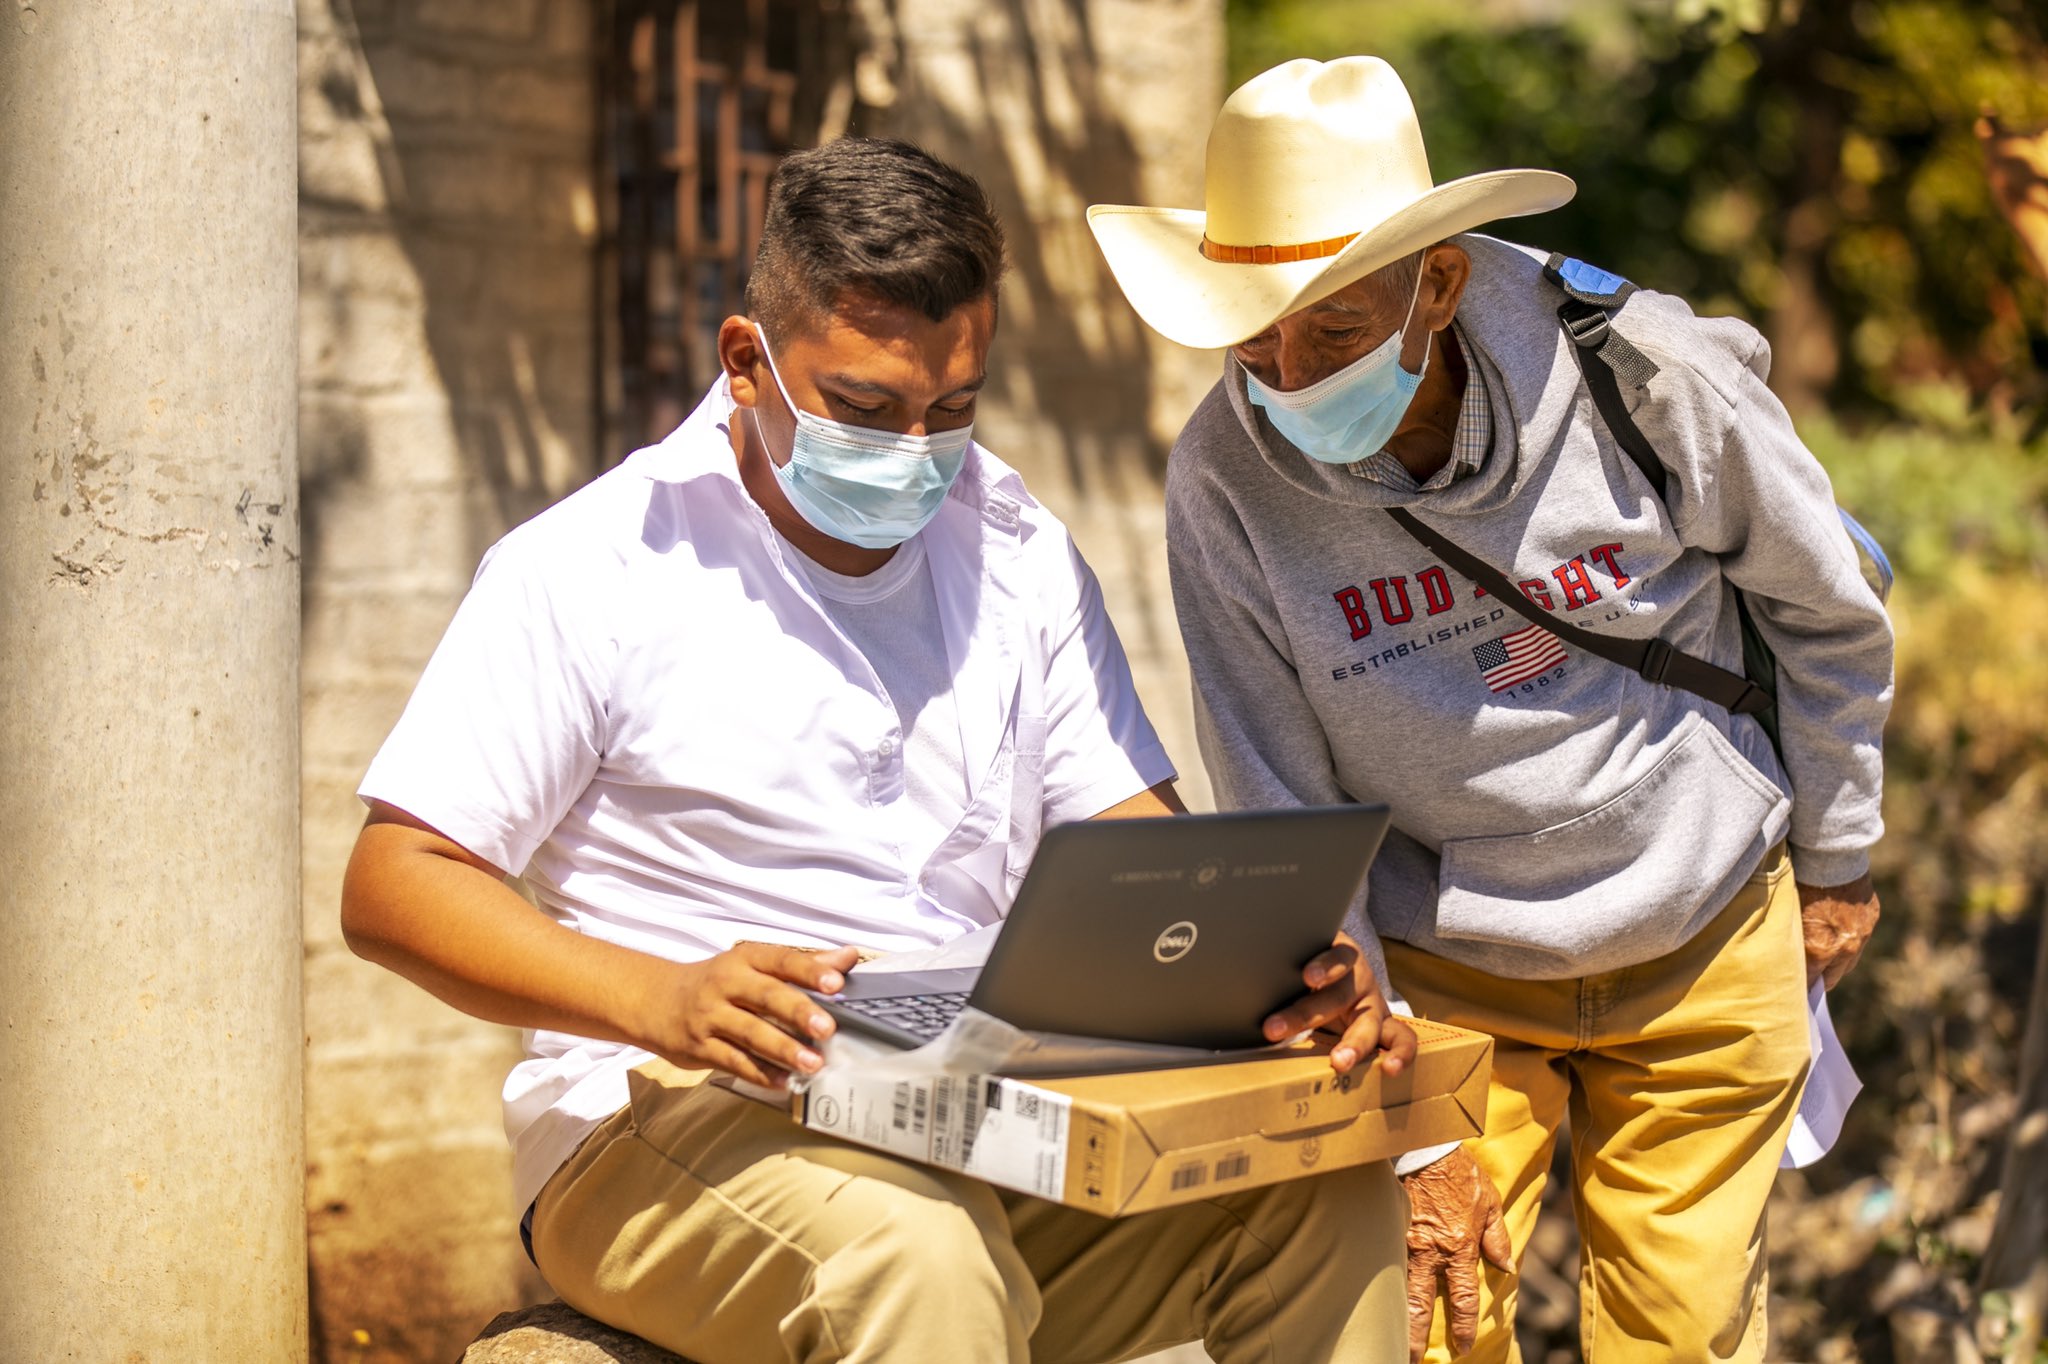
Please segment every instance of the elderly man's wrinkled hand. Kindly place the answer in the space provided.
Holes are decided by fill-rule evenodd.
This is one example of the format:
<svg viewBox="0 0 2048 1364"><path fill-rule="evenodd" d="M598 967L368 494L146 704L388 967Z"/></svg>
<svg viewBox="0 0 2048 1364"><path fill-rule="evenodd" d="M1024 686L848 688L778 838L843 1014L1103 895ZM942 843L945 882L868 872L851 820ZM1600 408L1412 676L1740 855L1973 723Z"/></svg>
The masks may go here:
<svg viewBox="0 0 2048 1364"><path fill-rule="evenodd" d="M1496 1189L1468 1152L1462 1147L1403 1178L1411 1209L1408 1233L1408 1290L1411 1361L1419 1361L1426 1350L1439 1281L1443 1286L1450 1343L1454 1354L1465 1354L1475 1342L1480 1305L1479 1264L1482 1257L1502 1272L1512 1272L1513 1252Z"/></svg>
<svg viewBox="0 0 2048 1364"><path fill-rule="evenodd" d="M1855 966L1878 921L1881 908L1868 873L1854 882L1842 886L1821 888L1798 884L1809 990L1814 982L1823 980L1830 991Z"/></svg>
<svg viewBox="0 0 2048 1364"><path fill-rule="evenodd" d="M1275 1042L1314 1029L1328 1029L1341 1033L1330 1054L1331 1067L1341 1074L1378 1054L1386 1074L1398 1074L1414 1060L1418 1043L1413 1028L1390 1011L1367 954L1351 936L1339 932L1332 948L1310 961L1303 969L1303 980L1310 993L1264 1021L1264 1036Z"/></svg>

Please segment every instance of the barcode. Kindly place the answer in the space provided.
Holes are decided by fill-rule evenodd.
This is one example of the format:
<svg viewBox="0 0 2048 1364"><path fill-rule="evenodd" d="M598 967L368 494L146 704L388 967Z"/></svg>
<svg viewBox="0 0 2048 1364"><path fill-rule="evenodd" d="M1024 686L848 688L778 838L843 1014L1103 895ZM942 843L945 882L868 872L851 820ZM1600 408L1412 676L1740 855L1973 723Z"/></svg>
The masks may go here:
<svg viewBox="0 0 2048 1364"><path fill-rule="evenodd" d="M1027 1092L1021 1092L1017 1095L1016 1108L1017 1115L1024 1120L1035 1120L1039 1117L1041 1104L1038 1094Z"/></svg>
<svg viewBox="0 0 2048 1364"><path fill-rule="evenodd" d="M1202 1164L1196 1163L1179 1167L1171 1175L1170 1186L1172 1190L1177 1191L1199 1186L1206 1181L1206 1171Z"/></svg>
<svg viewBox="0 0 2048 1364"><path fill-rule="evenodd" d="M921 1085L913 1088L912 1131L921 1134L926 1128L928 1093Z"/></svg>
<svg viewBox="0 0 2048 1364"><path fill-rule="evenodd" d="M933 1127L939 1131L945 1131L950 1117L952 1086L952 1081L943 1079L936 1082L934 1088L933 1111Z"/></svg>
<svg viewBox="0 0 2048 1364"><path fill-rule="evenodd" d="M990 1079L985 1082L984 1095L984 1108L989 1111L1001 1111L1002 1080L998 1079Z"/></svg>
<svg viewBox="0 0 2048 1364"><path fill-rule="evenodd" d="M1217 1162L1215 1168L1215 1179L1220 1182L1243 1177L1249 1170L1251 1164L1248 1154L1240 1152L1225 1157Z"/></svg>
<svg viewBox="0 0 2048 1364"><path fill-rule="evenodd" d="M895 1129L902 1130L907 1129L910 1106L910 1086L906 1083L898 1083L894 1088L892 1098L892 1124Z"/></svg>
<svg viewBox="0 0 2048 1364"><path fill-rule="evenodd" d="M959 1152L959 1168L967 1168L971 1162L975 1142L981 1124L983 1089L969 1081L966 1085L964 1120ZM992 1093L997 1086L990 1084L988 1088Z"/></svg>

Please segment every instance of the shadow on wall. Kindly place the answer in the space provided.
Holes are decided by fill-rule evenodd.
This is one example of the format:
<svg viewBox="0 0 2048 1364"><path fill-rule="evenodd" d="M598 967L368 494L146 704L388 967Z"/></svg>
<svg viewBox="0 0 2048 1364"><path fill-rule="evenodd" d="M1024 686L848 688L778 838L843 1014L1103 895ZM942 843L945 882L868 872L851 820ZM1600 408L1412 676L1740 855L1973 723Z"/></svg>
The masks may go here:
<svg viewBox="0 0 2048 1364"><path fill-rule="evenodd" d="M497 536L592 476L596 467L594 260L597 213L593 187L594 18L588 3L511 0L396 5L387 0L301 0L302 29L328 41L317 70L301 70L302 153L327 163L302 170L302 241L309 322L301 375L317 415L304 486L310 521L352 482L469 496L474 521L460 538L470 566ZM309 581L317 575L320 526L307 526Z"/></svg>
<svg viewBox="0 0 2048 1364"><path fill-rule="evenodd" d="M543 1291L519 1249L497 1093L521 1050L514 1032L466 1018L395 975L353 958L338 936L339 881L363 812L353 793L492 541L596 473L594 107L596 71L592 6L568 0L300 0L301 450L305 558L302 675L308 1244L314 1359L381 1364L455 1357L491 1316Z"/></svg>

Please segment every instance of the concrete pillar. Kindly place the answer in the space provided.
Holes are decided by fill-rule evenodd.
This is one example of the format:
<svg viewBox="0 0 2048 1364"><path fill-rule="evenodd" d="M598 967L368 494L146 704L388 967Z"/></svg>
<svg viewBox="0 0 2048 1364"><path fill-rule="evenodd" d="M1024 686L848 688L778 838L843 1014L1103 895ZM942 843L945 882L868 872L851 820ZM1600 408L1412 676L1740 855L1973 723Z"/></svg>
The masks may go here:
<svg viewBox="0 0 2048 1364"><path fill-rule="evenodd" d="M0 12L0 1325L11 1360L288 1361L306 1358L298 881L295 56L292 0L11 0Z"/></svg>

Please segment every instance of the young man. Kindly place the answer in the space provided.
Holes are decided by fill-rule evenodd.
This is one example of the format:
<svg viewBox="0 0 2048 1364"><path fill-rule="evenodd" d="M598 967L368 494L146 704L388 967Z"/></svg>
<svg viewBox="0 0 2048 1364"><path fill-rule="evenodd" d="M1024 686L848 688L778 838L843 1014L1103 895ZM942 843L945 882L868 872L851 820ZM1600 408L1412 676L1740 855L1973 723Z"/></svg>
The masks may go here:
<svg viewBox="0 0 2048 1364"><path fill-rule="evenodd" d="M1421 1013L1496 1036L1486 1133L1469 1148L1401 1162L1411 1202L1411 1315L1416 1355L1513 1358L1514 1261L1533 1226L1558 1133L1569 1112L1583 1269L1582 1346L1595 1361L1761 1360L1764 1346L1764 1210L1808 1066L1808 986L1848 971L1878 916L1867 853L1880 834L1881 733L1890 695L1891 630L1838 517L1826 477L1765 385L1769 351L1752 328L1582 270L1573 296L1545 275L1546 256L1469 230L1566 202L1572 182L1545 170L1494 171L1436 185L1408 93L1386 62L1363 57L1277 66L1230 96L1208 142L1206 211L1097 206L1090 224L1139 315L1175 341L1230 349L1222 380L1190 419L1168 463L1167 522L1174 597L1195 680L1203 755L1226 806L1386 800L1396 825L1370 875L1366 943L1383 938L1390 983ZM1777 655L1778 748L1752 713L1670 685L1652 638L1742 677L1735 587ZM1574 345L1610 347L1628 408L1667 474L1655 482L1624 450L1583 383ZM1559 307L1591 292L1614 313L1565 336ZM1613 663L1571 628L1636 645L1641 672ZM1526 596L1541 624L1509 608Z"/></svg>
<svg viewBox="0 0 2048 1364"><path fill-rule="evenodd" d="M833 1026L800 989L836 990L858 947L925 947L1000 919L1049 821L1177 811L1170 767L1141 709L1095 582L1063 529L971 435L1003 270L1001 229L974 181L906 144L847 140L787 158L773 185L747 309L719 332L723 377L679 430L509 535L494 549L361 790L372 809L347 875L342 915L351 946L473 1014L529 1029L529 1052L504 1091L517 1188L539 1270L571 1305L706 1364L768 1361L1108 1359L1201 1337L1219 1361L1393 1360L1400 1351L1401 1196L1383 1165L1113 1222L821 1137L714 1081L719 1074L769 1084L818 1069ZM1357 948L1345 940L1305 969L1312 992L1270 1027L1341 1026L1346 1064L1387 1042L1390 1065L1413 1053L1413 1035L1390 1023ZM504 884L522 874L539 910Z"/></svg>

